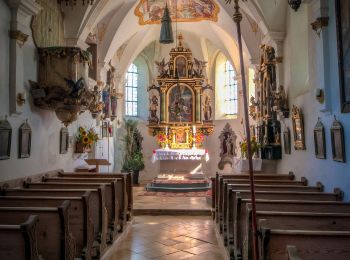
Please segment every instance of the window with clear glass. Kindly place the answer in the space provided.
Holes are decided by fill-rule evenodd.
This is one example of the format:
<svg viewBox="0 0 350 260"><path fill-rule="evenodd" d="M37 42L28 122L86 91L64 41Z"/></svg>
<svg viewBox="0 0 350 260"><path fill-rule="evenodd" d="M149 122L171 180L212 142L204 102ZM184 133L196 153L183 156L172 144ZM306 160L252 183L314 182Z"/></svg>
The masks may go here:
<svg viewBox="0 0 350 260"><path fill-rule="evenodd" d="M225 93L225 97L224 101L225 107L225 114L230 115L236 115L238 111L238 95L237 85L236 74L233 67L229 61L226 61L225 66L225 85L224 89Z"/></svg>
<svg viewBox="0 0 350 260"><path fill-rule="evenodd" d="M125 95L125 115L128 116L135 116L135 118L138 114L138 87L137 89L138 83L138 74L137 67L133 64L131 64L128 69L128 70L126 74Z"/></svg>

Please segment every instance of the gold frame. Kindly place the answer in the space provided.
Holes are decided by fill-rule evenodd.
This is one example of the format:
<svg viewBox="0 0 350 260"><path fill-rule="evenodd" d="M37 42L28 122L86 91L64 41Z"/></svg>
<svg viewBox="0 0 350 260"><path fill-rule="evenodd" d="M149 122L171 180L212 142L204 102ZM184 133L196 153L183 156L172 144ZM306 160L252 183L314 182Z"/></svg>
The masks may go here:
<svg viewBox="0 0 350 260"><path fill-rule="evenodd" d="M169 132L170 130L170 136L169 145L171 149L187 149L192 148L192 132L189 126L171 126ZM185 131L186 137L186 142L182 143L179 143L176 139L176 132L180 131L178 130L182 130Z"/></svg>
<svg viewBox="0 0 350 260"><path fill-rule="evenodd" d="M178 84L182 85L180 84L187 86L185 87L189 88L192 94L192 121L190 122L179 122L169 121L169 95L172 89L172 88L176 87L178 83L174 83L171 87L169 87L166 93L167 104L166 109L166 121L171 124L175 124L184 123L193 124L195 121L195 108L196 110L195 103L195 93L191 86L185 83L182 82Z"/></svg>
<svg viewBox="0 0 350 260"><path fill-rule="evenodd" d="M178 19L172 18L172 22L197 22L205 20L216 22L218 21L218 14L220 11L219 5L216 2L212 1L215 7L213 11L212 16L211 18L200 17L196 18L182 18ZM139 19L139 21L138 21L140 25L155 24L160 24L161 22L161 18L160 20L152 21L147 21L147 22L143 19L144 15L140 10L140 7L148 0L140 0L139 4L136 7L134 11L134 13Z"/></svg>
<svg viewBox="0 0 350 260"><path fill-rule="evenodd" d="M185 60L185 76L181 77L180 77L178 72L178 75L179 79L187 79L189 77L188 72L188 57L184 55L181 55L181 54L174 57L174 69L173 74L174 78L176 76L177 66L177 59L181 57L182 58Z"/></svg>
<svg viewBox="0 0 350 260"><path fill-rule="evenodd" d="M293 105L292 114L293 131L294 139L294 146L295 150L306 150L305 143L304 124L303 119L303 115L301 111L297 106ZM297 121L299 126L297 128Z"/></svg>

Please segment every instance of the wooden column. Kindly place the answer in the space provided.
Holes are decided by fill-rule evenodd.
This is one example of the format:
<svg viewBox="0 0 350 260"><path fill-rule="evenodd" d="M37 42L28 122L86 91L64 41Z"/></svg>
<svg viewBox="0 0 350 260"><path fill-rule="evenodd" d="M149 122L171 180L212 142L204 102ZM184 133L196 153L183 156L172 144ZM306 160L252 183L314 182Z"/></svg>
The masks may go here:
<svg viewBox="0 0 350 260"><path fill-rule="evenodd" d="M252 222L253 238L253 242L254 260L258 260L259 256L257 234L256 208L255 199L254 179L253 168L250 131L249 118L248 104L247 95L247 88L243 55L242 40L241 29L240 24L242 20L242 16L239 5L239 0L234 0L235 6L235 12L233 16L234 22L236 23L238 39L239 54L242 79L242 83L243 101L244 109L245 129L247 141L247 155L249 164L250 186L252 206Z"/></svg>
<svg viewBox="0 0 350 260"><path fill-rule="evenodd" d="M165 123L167 122L166 109L166 92L165 94L166 89L165 88L161 88L160 97L161 95L160 100L161 98L160 103L161 108L160 113L160 121L161 123Z"/></svg>
<svg viewBox="0 0 350 260"><path fill-rule="evenodd" d="M197 123L201 123L201 86L196 85L195 88L195 97L196 101L195 112L195 122Z"/></svg>

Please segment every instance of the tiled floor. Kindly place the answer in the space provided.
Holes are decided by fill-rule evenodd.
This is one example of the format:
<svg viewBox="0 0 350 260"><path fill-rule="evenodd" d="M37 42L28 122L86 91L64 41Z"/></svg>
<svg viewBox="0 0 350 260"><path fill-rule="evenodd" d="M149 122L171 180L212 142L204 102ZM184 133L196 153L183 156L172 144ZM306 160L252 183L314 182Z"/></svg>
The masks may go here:
<svg viewBox="0 0 350 260"><path fill-rule="evenodd" d="M140 186L140 187L133 187L134 195L134 206L133 204L134 209L208 209L210 208L207 202L205 197L170 197L148 196L140 196L144 191L144 187Z"/></svg>
<svg viewBox="0 0 350 260"><path fill-rule="evenodd" d="M146 260L150 259L165 260L175 260L179 259L196 260L223 260L225 259L218 245L216 238L212 220L206 216L136 216L133 224L129 232L122 241L112 246L104 256L102 260Z"/></svg>

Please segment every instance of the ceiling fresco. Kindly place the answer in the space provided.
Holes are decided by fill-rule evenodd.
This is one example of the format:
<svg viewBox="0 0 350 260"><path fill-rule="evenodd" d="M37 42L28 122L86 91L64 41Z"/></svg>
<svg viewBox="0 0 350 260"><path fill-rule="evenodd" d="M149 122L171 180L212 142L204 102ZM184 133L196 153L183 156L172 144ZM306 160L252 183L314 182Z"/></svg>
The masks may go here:
<svg viewBox="0 0 350 260"><path fill-rule="evenodd" d="M171 15L172 21L185 22L193 22L205 20L216 21L218 20L219 7L214 1L210 0L169 0L168 3L168 7ZM135 9L135 14L139 19L139 25L154 24L160 24L165 5L165 0L140 0L140 2Z"/></svg>

